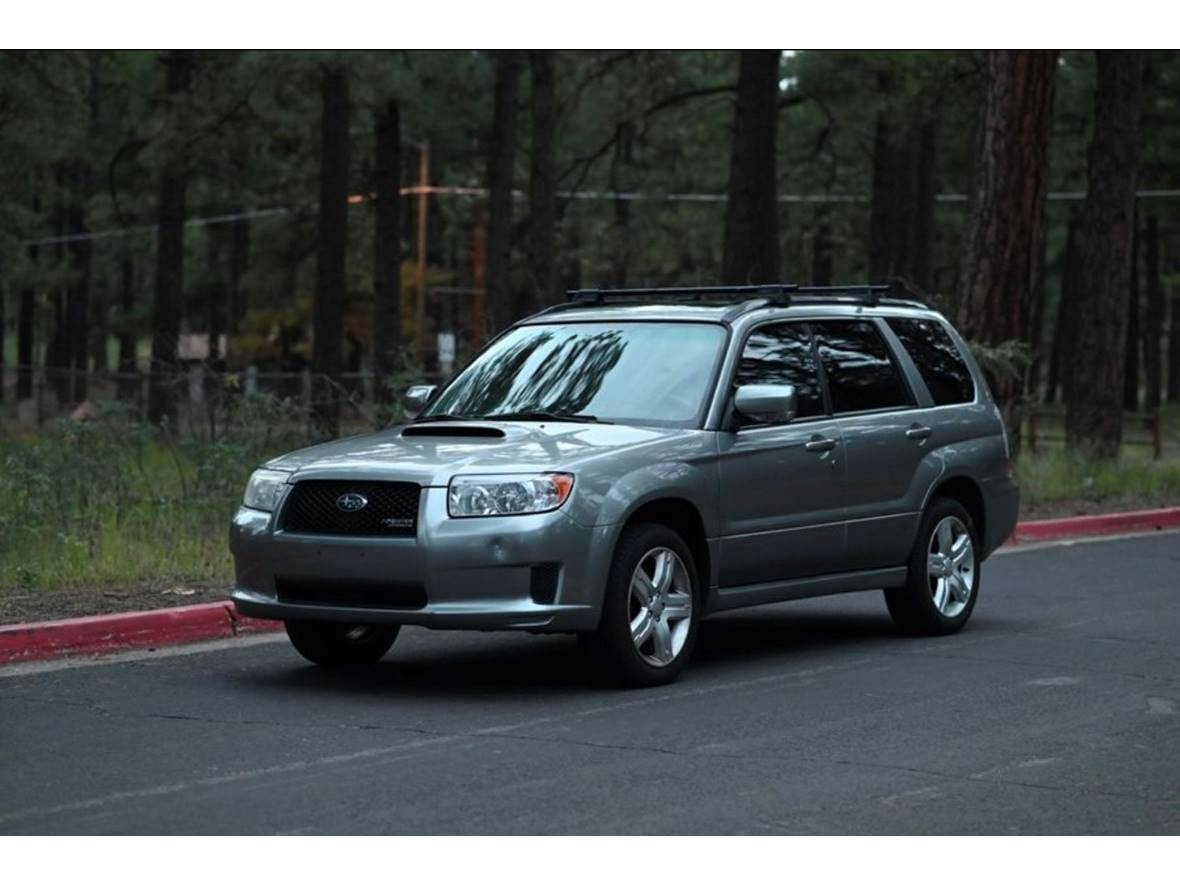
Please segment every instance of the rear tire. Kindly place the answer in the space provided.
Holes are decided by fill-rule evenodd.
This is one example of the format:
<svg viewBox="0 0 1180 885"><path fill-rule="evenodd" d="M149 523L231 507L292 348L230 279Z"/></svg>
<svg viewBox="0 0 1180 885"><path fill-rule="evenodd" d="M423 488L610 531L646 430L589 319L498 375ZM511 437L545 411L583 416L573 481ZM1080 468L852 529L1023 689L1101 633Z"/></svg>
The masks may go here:
<svg viewBox="0 0 1180 885"><path fill-rule="evenodd" d="M909 559L906 586L885 590L886 603L896 625L906 632L919 635L945 635L959 631L970 617L978 597L981 573L979 554L981 549L977 533L969 513L959 501L949 498L936 498L922 515L917 539Z"/></svg>
<svg viewBox="0 0 1180 885"><path fill-rule="evenodd" d="M702 595L694 560L686 543L676 532L664 525L648 523L628 527L620 538L607 582L600 625L596 632L579 636L580 643L596 670L613 683L629 687L650 687L673 682L688 663L696 640Z"/></svg>
<svg viewBox="0 0 1180 885"><path fill-rule="evenodd" d="M299 620L285 621L286 632L293 646L305 658L315 664L326 667L357 667L372 664L380 660L393 644L400 629L399 625L382 626Z"/></svg>

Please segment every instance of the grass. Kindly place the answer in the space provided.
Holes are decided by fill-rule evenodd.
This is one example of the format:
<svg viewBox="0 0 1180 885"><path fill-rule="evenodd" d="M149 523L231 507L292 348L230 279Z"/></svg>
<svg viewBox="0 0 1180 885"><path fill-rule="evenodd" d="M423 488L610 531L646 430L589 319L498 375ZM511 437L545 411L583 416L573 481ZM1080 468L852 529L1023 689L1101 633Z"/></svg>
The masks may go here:
<svg viewBox="0 0 1180 885"><path fill-rule="evenodd" d="M1017 462L1016 469L1022 495L1022 506L1027 514L1046 515L1050 513L1093 512L1102 509L1126 509L1180 504L1180 460L1174 457L1152 460L1149 452L1142 449L1128 449L1118 461L1091 461L1060 450L1030 455L1024 452Z"/></svg>
<svg viewBox="0 0 1180 885"><path fill-rule="evenodd" d="M129 588L195 584L228 586L233 574L227 542L229 521L250 471L266 458L305 442L293 434L273 431L282 424L269 414L270 404L246 403L237 426L223 438L174 441L157 437L150 429L109 414L88 423L61 421L42 434L0 438L0 596L60 591L75 588Z"/></svg>

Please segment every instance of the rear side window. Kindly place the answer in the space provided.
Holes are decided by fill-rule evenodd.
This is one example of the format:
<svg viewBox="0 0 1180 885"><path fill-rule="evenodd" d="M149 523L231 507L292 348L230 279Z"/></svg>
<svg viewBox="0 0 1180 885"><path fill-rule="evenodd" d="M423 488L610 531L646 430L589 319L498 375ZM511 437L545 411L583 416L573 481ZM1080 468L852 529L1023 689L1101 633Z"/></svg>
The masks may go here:
<svg viewBox="0 0 1180 885"><path fill-rule="evenodd" d="M894 318L888 318L887 323L898 337L913 360L936 405L946 405L973 401L975 396L974 383L968 366L945 328L938 321Z"/></svg>
<svg viewBox="0 0 1180 885"><path fill-rule="evenodd" d="M811 324L826 375L835 414L911 406L912 399L899 371L891 357L887 345L874 323L862 321L824 321Z"/></svg>
<svg viewBox="0 0 1180 885"><path fill-rule="evenodd" d="M825 414L817 369L807 328L802 323L775 323L757 327L748 338L736 373L735 384L789 384L795 387L797 403L797 416L801 418Z"/></svg>

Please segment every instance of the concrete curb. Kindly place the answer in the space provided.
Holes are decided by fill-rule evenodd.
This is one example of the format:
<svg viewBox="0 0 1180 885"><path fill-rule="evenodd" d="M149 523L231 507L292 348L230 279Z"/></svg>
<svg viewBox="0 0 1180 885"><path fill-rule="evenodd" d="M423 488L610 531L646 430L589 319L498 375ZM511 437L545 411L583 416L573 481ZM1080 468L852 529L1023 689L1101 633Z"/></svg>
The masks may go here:
<svg viewBox="0 0 1180 885"><path fill-rule="evenodd" d="M135 612L90 616L63 620L7 625L0 625L0 664L50 659L68 655L85 655L227 638L246 633L280 630L282 623L239 616L230 602L226 601Z"/></svg>
<svg viewBox="0 0 1180 885"><path fill-rule="evenodd" d="M282 627L281 622L256 619L239 615L229 601L154 610L0 626L0 664L50 659L70 655L85 655L229 638L246 633L274 631ZM1013 545L1112 534L1155 531L1180 527L1180 507L1023 522L1019 523L1008 544Z"/></svg>
<svg viewBox="0 0 1180 885"><path fill-rule="evenodd" d="M1020 522L1008 544L1016 544L1057 540L1079 537L1154 531L1180 527L1180 507L1158 509Z"/></svg>

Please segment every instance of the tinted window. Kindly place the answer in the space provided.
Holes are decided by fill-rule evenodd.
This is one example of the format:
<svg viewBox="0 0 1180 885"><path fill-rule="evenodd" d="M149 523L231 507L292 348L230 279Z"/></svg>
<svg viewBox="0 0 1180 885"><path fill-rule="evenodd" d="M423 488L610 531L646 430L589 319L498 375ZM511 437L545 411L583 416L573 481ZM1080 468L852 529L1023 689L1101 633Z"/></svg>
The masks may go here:
<svg viewBox="0 0 1180 885"><path fill-rule="evenodd" d="M806 326L799 323L780 323L762 326L754 330L748 338L739 363L735 380L736 384L792 384L796 391L798 418L824 414L824 409L811 342Z"/></svg>
<svg viewBox="0 0 1180 885"><path fill-rule="evenodd" d="M899 338L916 365L936 405L970 402L974 399L974 384L968 367L953 341L941 323L931 320L916 320L892 318L887 320L889 326Z"/></svg>
<svg viewBox="0 0 1180 885"><path fill-rule="evenodd" d="M834 413L863 411L911 405L910 397L899 371L892 361L885 341L872 323L861 321L829 321L811 323L826 374Z"/></svg>
<svg viewBox="0 0 1180 885"><path fill-rule="evenodd" d="M586 414L621 423L694 426L703 408L726 337L725 328L714 324L657 322L583 323L526 325L511 330L487 347L439 396L422 417L448 415L467 418L484 418L513 413L545 411L565 415Z"/></svg>

